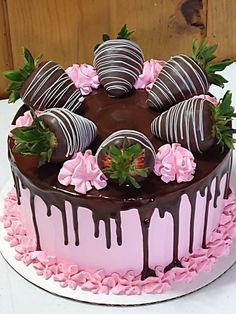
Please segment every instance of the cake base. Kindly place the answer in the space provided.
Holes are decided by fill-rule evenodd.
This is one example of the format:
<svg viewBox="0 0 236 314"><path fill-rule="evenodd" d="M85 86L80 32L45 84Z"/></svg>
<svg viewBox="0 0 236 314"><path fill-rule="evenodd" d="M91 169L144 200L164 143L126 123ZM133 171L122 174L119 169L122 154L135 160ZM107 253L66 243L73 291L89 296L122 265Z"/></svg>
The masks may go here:
<svg viewBox="0 0 236 314"><path fill-rule="evenodd" d="M32 265L27 266L23 263L15 259L15 255L16 253L14 248L10 247L9 243L3 239L6 233L2 223L0 223L0 241L1 253L10 266L25 279L44 290L58 296L82 302L105 305L122 305L126 306L150 304L169 300L189 294L200 289L214 281L228 270L236 261L236 241L233 242L230 250L230 254L219 259L210 273L199 273L197 277L191 282L187 284L185 283L174 283L171 290L167 291L162 294L147 294L124 296L111 294L107 295L101 294L94 294L89 291L84 291L78 287L75 291L68 287L62 288L59 283L54 281L52 278L45 280L43 276L38 276ZM12 186L12 182L9 182L0 194L0 208L2 211L5 196ZM0 210L0 216L3 214Z"/></svg>

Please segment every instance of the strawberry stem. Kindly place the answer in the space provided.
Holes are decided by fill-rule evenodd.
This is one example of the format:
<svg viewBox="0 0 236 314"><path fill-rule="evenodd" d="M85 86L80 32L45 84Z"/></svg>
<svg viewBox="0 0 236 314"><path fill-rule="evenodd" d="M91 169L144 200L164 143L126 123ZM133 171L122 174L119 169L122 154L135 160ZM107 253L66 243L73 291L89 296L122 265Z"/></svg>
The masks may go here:
<svg viewBox="0 0 236 314"><path fill-rule="evenodd" d="M53 152L56 148L58 144L55 134L48 129L44 125L35 114L32 108L30 109L33 120L32 126L19 127L15 128L11 131L13 139L15 140L15 144L12 151L20 153L24 155L35 155L39 156L39 160L38 167L39 167L47 162L50 162Z"/></svg>
<svg viewBox="0 0 236 314"><path fill-rule="evenodd" d="M14 102L18 99L20 98L20 91L25 81L30 75L35 68L36 68L42 57L42 55L39 56L34 59L31 54L29 50L27 48L23 48L23 52L24 64L20 69L16 70L10 70L3 72L3 76L9 81L7 88L7 91L11 92L8 102L10 103Z"/></svg>
<svg viewBox="0 0 236 314"><path fill-rule="evenodd" d="M145 154L145 150L141 146L139 143L134 144L128 147L127 146L127 139L125 138L123 143L122 148L119 148L114 145L112 145L107 148L103 148L106 153L105 157L103 161L103 172L109 174L111 179L117 181L120 186L124 184L129 183L136 188L140 188L141 187L137 180L138 175L140 177L147 177L148 173L148 167L144 167Z"/></svg>
<svg viewBox="0 0 236 314"><path fill-rule="evenodd" d="M218 74L215 73L221 71L222 71L228 66L234 62L234 60L225 60L219 63L213 64L208 63L212 61L217 57L214 54L218 46L217 44L213 45L209 45L206 40L207 39L204 39L199 42L196 40L193 41L192 50L192 56L193 58L197 63L204 71L208 78L209 83L215 85L219 86L223 88L224 84L228 82L224 77Z"/></svg>
<svg viewBox="0 0 236 314"><path fill-rule="evenodd" d="M236 134L236 129L231 128L232 120L235 116L236 118L236 114L234 113L234 109L231 105L232 99L232 95L230 91L227 91L222 99L217 106L212 106L212 110L214 121L214 132L217 139L217 144L221 146L222 151L224 150L225 146L229 148L230 149L234 149L234 143L236 143L236 138L235 140L232 136L235 132Z"/></svg>

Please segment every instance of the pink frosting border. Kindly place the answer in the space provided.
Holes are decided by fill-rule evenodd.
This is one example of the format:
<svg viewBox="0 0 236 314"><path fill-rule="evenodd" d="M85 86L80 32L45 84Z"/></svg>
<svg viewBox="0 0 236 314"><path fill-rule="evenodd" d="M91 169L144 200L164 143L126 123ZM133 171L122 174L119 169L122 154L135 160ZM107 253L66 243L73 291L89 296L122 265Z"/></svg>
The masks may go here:
<svg viewBox="0 0 236 314"><path fill-rule="evenodd" d="M4 214L0 219L3 223L6 233L5 240L8 241L10 246L15 248L16 253L15 257L18 261L22 261L27 266L31 264L39 276L43 276L47 280L51 278L59 283L61 287L68 287L74 290L79 287L83 290L97 293L123 295L138 295L142 293L153 294L159 294L171 289L173 282L183 282L190 283L200 272L210 272L219 257L225 256L229 254L233 238L236 237L236 196L231 194L224 204L224 209L221 215L219 226L214 230L208 243L206 249L201 249L196 252L185 257L181 261L183 268L176 267L165 273L161 267L157 266L155 270L156 276L141 280L140 276L135 276L132 270L127 272L123 277L116 273L107 276L102 269L94 273L79 269L79 265L74 265L66 266L61 263L57 263L57 258L54 256L48 256L42 251L36 251L36 242L27 236L26 230L22 224L20 217L20 209L17 200L14 188L5 198L4 207Z"/></svg>

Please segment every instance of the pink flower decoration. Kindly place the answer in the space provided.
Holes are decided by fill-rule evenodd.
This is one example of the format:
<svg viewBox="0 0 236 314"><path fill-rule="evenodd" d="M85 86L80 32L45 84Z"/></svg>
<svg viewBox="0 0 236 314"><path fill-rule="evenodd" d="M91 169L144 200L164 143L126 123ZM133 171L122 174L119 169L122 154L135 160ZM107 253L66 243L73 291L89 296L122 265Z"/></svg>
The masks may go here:
<svg viewBox="0 0 236 314"><path fill-rule="evenodd" d="M92 88L97 89L100 84L96 71L93 67L93 66L85 64L77 65L79 64L73 64L72 66L67 68L66 72L72 80L74 82L75 86L81 90L82 95L87 95L92 92Z"/></svg>
<svg viewBox="0 0 236 314"><path fill-rule="evenodd" d="M21 116L17 118L15 125L10 125L9 130L9 134L14 128L19 127L28 126L32 125L33 121L30 111L28 110L29 111L23 112L25 113ZM38 115L40 114L40 111L35 111L35 114Z"/></svg>
<svg viewBox="0 0 236 314"><path fill-rule="evenodd" d="M158 60L150 59L150 61L146 61L145 60L142 74L140 74L134 85L135 88L138 89L142 89L151 90L153 85L159 74L166 62Z"/></svg>
<svg viewBox="0 0 236 314"><path fill-rule="evenodd" d="M156 175L161 176L161 180L167 183L176 180L178 183L191 181L195 172L196 164L194 161L194 157L190 151L185 148L181 147L181 145L177 143L173 143L172 146L170 144L166 144L160 147L156 156L154 171Z"/></svg>
<svg viewBox="0 0 236 314"><path fill-rule="evenodd" d="M107 179L100 169L97 164L96 157L92 155L91 150L86 150L84 154L80 152L75 155L71 160L66 161L63 165L62 169L60 171L58 176L58 180L61 184L66 186L70 185L74 185L76 191L82 194L86 194L90 190L91 190L93 186L98 190L104 188L107 184Z"/></svg>
<svg viewBox="0 0 236 314"><path fill-rule="evenodd" d="M208 95L196 95L198 96L194 96L193 99L198 98L206 100L213 104L215 106L217 106L219 102L216 97L212 97Z"/></svg>

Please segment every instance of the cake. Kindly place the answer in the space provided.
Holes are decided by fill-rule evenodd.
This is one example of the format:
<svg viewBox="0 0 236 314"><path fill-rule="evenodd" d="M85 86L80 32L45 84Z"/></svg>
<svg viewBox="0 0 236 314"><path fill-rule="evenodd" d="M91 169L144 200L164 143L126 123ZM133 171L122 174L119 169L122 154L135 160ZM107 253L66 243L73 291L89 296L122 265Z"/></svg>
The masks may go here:
<svg viewBox="0 0 236 314"><path fill-rule="evenodd" d="M215 83L222 86L225 80L213 72L229 65L231 61L225 61L219 66L208 64L208 75L204 68L207 62L198 64L192 58L182 55L174 57L167 62L144 61L142 51L138 45L129 40L130 33L125 25L113 41L106 34L105 41L95 51L94 67L86 65L75 65L65 71L53 61L37 63L26 48L24 52L26 63L23 69L30 69L26 78L21 70L5 72L5 76L12 80L17 71L19 84L17 92L12 89L11 102L20 96L25 103L16 114L8 141L10 162L16 192L10 192L2 221L9 221L9 202L16 207L14 217L7 226L10 231L7 238L17 250L18 259L33 265L38 273L46 278L52 277L63 286L77 287L94 292L121 294L160 293L169 289L174 281L192 279L201 271L210 271L218 257L227 253L235 232L235 210L230 207L234 203L229 186L232 160L233 132L229 123L233 116L230 91L215 107L213 98L207 95L210 84ZM210 61L209 50L216 50L202 41L199 46L194 42L194 54L199 57L199 49L203 49L205 60ZM157 77L150 69L152 63L161 70ZM18 229L14 227L14 221L18 222ZM188 73L189 68L194 74Z"/></svg>

